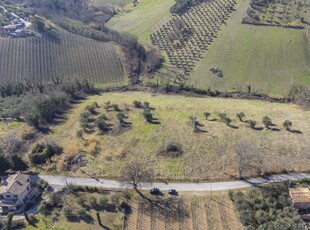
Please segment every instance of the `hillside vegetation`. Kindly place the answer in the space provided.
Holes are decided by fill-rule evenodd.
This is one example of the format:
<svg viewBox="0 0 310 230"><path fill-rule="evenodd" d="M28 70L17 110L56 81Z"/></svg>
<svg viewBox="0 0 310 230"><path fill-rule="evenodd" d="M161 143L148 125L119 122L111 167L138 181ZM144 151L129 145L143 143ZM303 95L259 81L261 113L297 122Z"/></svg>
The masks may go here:
<svg viewBox="0 0 310 230"><path fill-rule="evenodd" d="M194 98L179 96L158 95L154 96L148 93L108 93L101 96L93 96L81 104L74 107L69 113L66 121L53 129L51 134L47 138L54 141L64 147L64 153L56 158L54 162L45 168L59 173L75 166L67 163L76 156L82 156L87 163L82 169L89 174L102 177L116 177L123 165L132 160L145 159L151 166L155 166L157 179L180 180L225 180L233 178L237 175L238 164L236 152L239 147L248 150L250 144L256 150L251 167L247 166L242 176L256 175L261 173L289 171L299 171L308 170L309 161L310 113L302 110L296 106L288 104L281 104L242 100L205 98ZM132 106L135 100L149 103L150 112ZM264 116L271 118L271 127L265 128L262 122ZM286 120L291 120L293 125L289 132L281 124ZM236 116L240 111L246 115L241 122ZM197 128L193 133L193 115L197 117L195 124ZM256 121L254 128L249 127L248 120ZM123 113L121 127L118 121L120 117L119 113ZM211 113L206 121L204 112ZM92 113L86 116L87 110ZM238 143L244 139L246 143ZM151 112L151 118L147 115ZM94 106L90 106L96 102Z"/></svg>
<svg viewBox="0 0 310 230"><path fill-rule="evenodd" d="M256 90L274 95L286 95L288 89L292 84L309 85L310 81L309 77L310 71L310 60L306 30L300 30L274 27L252 26L241 24L243 18L250 2L249 0L239 0L235 11L232 15L227 24L214 42L205 56L197 65L191 74L189 83L196 87L201 88L207 88L230 91L244 89L249 84ZM223 73L224 78L220 78L208 70L212 67L219 67Z"/></svg>
<svg viewBox="0 0 310 230"><path fill-rule="evenodd" d="M56 78L63 79L87 79L92 82L96 83L127 84L123 70L121 60L112 44L96 41L77 35L72 34L62 29L58 29L44 33L41 37L18 39L0 39L0 48L2 52L0 54L0 83L11 82L24 82L25 80L36 81L51 81Z"/></svg>

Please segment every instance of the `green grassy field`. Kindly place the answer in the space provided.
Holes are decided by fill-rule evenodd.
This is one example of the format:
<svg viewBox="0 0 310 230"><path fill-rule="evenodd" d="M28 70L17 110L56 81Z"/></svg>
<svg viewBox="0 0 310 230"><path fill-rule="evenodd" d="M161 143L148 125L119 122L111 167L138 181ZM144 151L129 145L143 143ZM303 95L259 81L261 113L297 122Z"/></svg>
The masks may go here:
<svg viewBox="0 0 310 230"><path fill-rule="evenodd" d="M265 171L280 172L284 169L301 171L308 169L309 161L306 157L304 149L309 141L310 135L310 113L302 110L295 105L270 103L258 101L206 98L193 98L189 97L160 95L154 96L148 93L112 93L91 97L80 105L76 105L69 113L66 121L53 129L51 134L46 138L52 140L64 147L64 153L57 161L62 162L66 154L73 155L83 151L92 152L94 148L98 148L97 156L87 155L90 163L83 169L91 174L101 177L116 177L124 164L129 161L142 158L147 159L151 165L155 166L158 179L179 180L226 180L231 178L221 172L222 157L223 151L219 148L224 148L228 158L227 170L228 174L236 175L236 169L233 151L235 143L239 140L245 138L265 146L263 163ZM100 106L96 112L106 114L110 119L107 123L116 124L116 112L106 112L103 106L105 102L117 103L122 110L127 105L131 111L125 112L128 116L127 121L132 122L131 129L117 134L113 133L98 136L97 132L89 134L84 133L84 141L76 138L76 132L80 129L79 118L80 113L84 111L85 106L90 104L97 101ZM235 116L240 110L246 114L246 119L257 120L257 127L262 127L262 117L268 114L281 131L263 130L259 131L248 128L246 123L238 121ZM177 158L162 157L157 155L158 148L164 145L168 141L176 141L182 143L183 155ZM137 109L132 106L133 100L148 101L155 109L153 113L154 117L158 118L161 124L149 124L144 121L141 109ZM202 117L205 111L212 113L211 119L218 119L217 114L223 112L233 119L232 124L236 129L226 126L223 122L215 121L207 121ZM190 115L197 115L199 121L205 126L201 128L207 132L192 133ZM294 129L299 130L304 134L292 133L284 130L281 123L287 119L292 120ZM58 173L62 173L60 168Z"/></svg>
<svg viewBox="0 0 310 230"><path fill-rule="evenodd" d="M161 25L171 17L170 12L170 7L174 4L174 0L169 0L165 1L161 0L144 0L140 1L136 7L135 7L130 4L125 8L125 12L117 15L110 20L107 24L110 28L120 31L125 31L130 33L138 37L139 42L144 43L149 42L149 37L151 33L156 31L156 28Z"/></svg>
<svg viewBox="0 0 310 230"><path fill-rule="evenodd" d="M245 89L246 84L251 84L252 88L267 93L274 95L285 95L289 86L293 84L310 85L310 59L308 47L308 42L305 30L300 30L258 26L245 25L241 24L242 19L249 5L250 0L239 0L237 5L236 10L228 21L227 26L223 27L222 31L205 55L205 56L197 65L191 74L189 83L199 88L224 90ZM217 66L223 71L224 77L220 78L210 72L209 68Z"/></svg>

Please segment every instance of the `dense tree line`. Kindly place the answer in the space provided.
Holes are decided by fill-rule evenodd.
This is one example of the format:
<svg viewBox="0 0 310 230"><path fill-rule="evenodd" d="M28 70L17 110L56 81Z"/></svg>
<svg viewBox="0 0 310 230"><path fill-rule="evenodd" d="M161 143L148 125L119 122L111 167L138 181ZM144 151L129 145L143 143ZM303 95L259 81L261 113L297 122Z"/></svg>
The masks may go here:
<svg viewBox="0 0 310 230"><path fill-rule="evenodd" d="M302 106L307 109L310 108L310 87L307 87L298 85L294 85L290 87L288 94L288 98L289 100L298 104Z"/></svg>
<svg viewBox="0 0 310 230"><path fill-rule="evenodd" d="M240 215L240 219L242 223L248 230L261 229L290 229L299 230L305 229L305 223L303 222L296 209L291 206L290 198L288 192L288 183L279 183L281 184L276 184L265 186L261 188L254 188L247 192L240 192L242 191L234 192L230 191L229 194L230 199L234 202L234 204Z"/></svg>

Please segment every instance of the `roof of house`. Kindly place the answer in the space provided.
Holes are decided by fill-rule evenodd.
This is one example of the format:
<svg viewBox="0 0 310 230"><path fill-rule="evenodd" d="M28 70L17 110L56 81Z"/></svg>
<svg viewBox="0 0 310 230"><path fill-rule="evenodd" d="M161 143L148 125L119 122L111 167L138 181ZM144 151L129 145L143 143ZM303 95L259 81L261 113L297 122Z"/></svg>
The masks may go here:
<svg viewBox="0 0 310 230"><path fill-rule="evenodd" d="M0 193L10 193L16 195L21 195L25 190L30 183L30 176L25 174L17 173L19 174L13 174L9 176L6 180L6 183L3 183L0 188Z"/></svg>
<svg viewBox="0 0 310 230"><path fill-rule="evenodd" d="M291 188L289 191L290 194L293 201L293 203L310 203L310 190L307 188Z"/></svg>

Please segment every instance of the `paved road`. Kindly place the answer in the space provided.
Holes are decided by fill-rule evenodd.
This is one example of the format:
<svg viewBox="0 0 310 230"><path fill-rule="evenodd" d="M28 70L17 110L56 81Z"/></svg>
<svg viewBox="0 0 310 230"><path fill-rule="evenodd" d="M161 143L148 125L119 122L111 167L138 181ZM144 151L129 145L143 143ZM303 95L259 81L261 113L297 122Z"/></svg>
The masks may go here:
<svg viewBox="0 0 310 230"><path fill-rule="evenodd" d="M286 174L274 175L266 177L256 178L247 180L237 181L224 182L204 183L154 183L150 184L146 183L142 183L140 188L143 190L148 190L153 187L156 187L163 191L168 190L172 188L178 191L190 191L194 192L205 191L217 191L224 190L239 189L262 184L278 182L289 180L297 180L303 178L310 178L310 173L292 173ZM91 178L83 178L59 176L46 176L40 175L40 177L48 182L51 186L56 188L60 188L65 187L66 183L70 183L74 185L85 186L90 186L103 188L110 189L121 189L122 187L119 182L112 180L101 179Z"/></svg>

